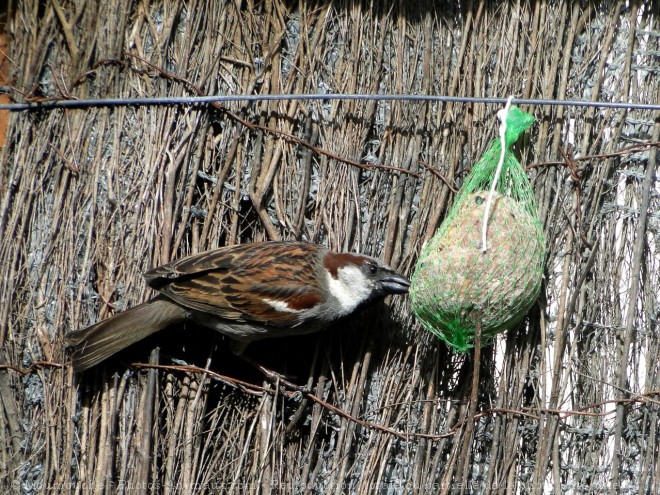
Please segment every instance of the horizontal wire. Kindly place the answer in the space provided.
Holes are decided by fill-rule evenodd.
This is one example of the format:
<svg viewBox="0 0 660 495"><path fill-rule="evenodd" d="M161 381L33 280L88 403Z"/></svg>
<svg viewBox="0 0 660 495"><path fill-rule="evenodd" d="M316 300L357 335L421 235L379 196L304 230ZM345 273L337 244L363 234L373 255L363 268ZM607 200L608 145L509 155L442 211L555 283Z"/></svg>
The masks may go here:
<svg viewBox="0 0 660 495"><path fill-rule="evenodd" d="M416 101L467 103L502 104L507 103L507 98L458 97L448 96L386 94L382 95L364 94L267 94L263 95L224 95L179 97L131 98L87 99L73 100L60 100L24 103L0 104L0 110L21 111L48 110L62 108L71 108L75 109L95 107L128 106L197 105L219 102L236 102L310 100L345 100ZM536 99L514 99L511 103L519 105L536 105L586 107L647 110L660 110L660 104L627 103L592 101Z"/></svg>

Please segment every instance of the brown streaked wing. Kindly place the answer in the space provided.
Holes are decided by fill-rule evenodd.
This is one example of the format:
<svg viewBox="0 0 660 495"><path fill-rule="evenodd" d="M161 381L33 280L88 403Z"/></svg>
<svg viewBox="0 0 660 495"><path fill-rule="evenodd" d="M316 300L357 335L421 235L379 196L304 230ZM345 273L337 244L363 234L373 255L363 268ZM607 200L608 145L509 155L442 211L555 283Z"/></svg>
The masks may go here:
<svg viewBox="0 0 660 495"><path fill-rule="evenodd" d="M203 253L179 260L147 272L145 276L149 285L183 306L239 322L243 321L262 322L278 326L290 326L300 322L300 311L311 308L321 300L317 271L321 264L316 261L326 252L318 246L301 243L279 242L268 242L227 247ZM287 300L292 311L280 311L263 299L274 301Z"/></svg>
<svg viewBox="0 0 660 495"><path fill-rule="evenodd" d="M242 251L247 251L246 246L256 246L254 244L224 247L200 253L170 262L170 263L151 269L144 273L144 277L149 285L158 290L160 286L164 285L175 279L214 269L228 269L234 264L234 260L240 255Z"/></svg>

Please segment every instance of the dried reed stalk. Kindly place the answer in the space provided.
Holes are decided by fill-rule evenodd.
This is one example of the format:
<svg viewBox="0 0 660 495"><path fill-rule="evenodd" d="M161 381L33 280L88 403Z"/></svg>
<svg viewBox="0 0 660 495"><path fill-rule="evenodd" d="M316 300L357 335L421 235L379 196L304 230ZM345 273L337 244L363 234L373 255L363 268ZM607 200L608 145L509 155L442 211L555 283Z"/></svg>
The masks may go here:
<svg viewBox="0 0 660 495"><path fill-rule="evenodd" d="M539 122L523 149L523 162L538 164L530 171L549 246L543 297L522 326L481 351L478 405L469 425L472 358L453 354L414 322L404 299L393 301L326 334L255 345L250 355L304 385L305 393L276 387L232 356L224 339L198 328L181 328L145 342L83 377L73 377L62 348L64 334L149 297L139 273L172 258L226 244L276 238L304 239L381 257L409 274L423 243L433 235L454 195L429 166L456 187L495 133L494 106L432 103L343 101L266 102L211 107L158 107L105 108L13 114L0 164L0 295L0 490L7 493L99 493L356 493L387 492L544 493L568 489L580 493L625 485L638 492L660 493L658 406L660 347L657 326L660 288L658 164L649 149L618 155L612 153L636 141L660 140L658 116L649 112L555 107L529 108ZM648 7L615 2L493 3L381 2L160 2L68 2L18 2L9 16L14 85L29 97L112 97L188 95L194 92L186 80L207 94L339 92L406 93L658 102L658 13ZM216 380L196 370L126 367L122 362L147 362L152 348L161 366L184 361L254 385ZM559 152L571 143L577 158L606 154L607 158L573 161ZM351 161L395 166L408 171L357 168Z"/></svg>

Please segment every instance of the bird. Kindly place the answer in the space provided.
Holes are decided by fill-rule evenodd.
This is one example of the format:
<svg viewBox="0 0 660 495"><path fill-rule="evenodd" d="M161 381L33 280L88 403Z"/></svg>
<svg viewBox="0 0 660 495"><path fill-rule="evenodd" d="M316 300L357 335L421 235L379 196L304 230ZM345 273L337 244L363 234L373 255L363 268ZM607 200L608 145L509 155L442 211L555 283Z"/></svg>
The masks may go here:
<svg viewBox="0 0 660 495"><path fill-rule="evenodd" d="M336 321L358 312L389 295L408 293L410 281L379 260L365 255L350 253L337 253L315 244L291 241L267 241L226 246L179 259L147 271L144 275L147 284L159 293L152 299L88 327L70 332L65 338L71 353L72 366L75 372L81 372L95 366L121 350L167 327L192 322L216 330L233 340L235 353L240 354L250 342L267 338L308 334L323 330Z"/></svg>

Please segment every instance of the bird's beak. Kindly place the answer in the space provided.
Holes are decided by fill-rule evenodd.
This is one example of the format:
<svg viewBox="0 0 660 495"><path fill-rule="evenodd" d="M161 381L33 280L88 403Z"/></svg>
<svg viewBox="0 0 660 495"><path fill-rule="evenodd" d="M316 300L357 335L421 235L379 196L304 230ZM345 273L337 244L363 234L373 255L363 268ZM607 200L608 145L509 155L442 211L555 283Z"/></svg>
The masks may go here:
<svg viewBox="0 0 660 495"><path fill-rule="evenodd" d="M381 279L381 284L385 293L388 294L404 294L408 292L410 285L410 280L394 272L392 272Z"/></svg>

